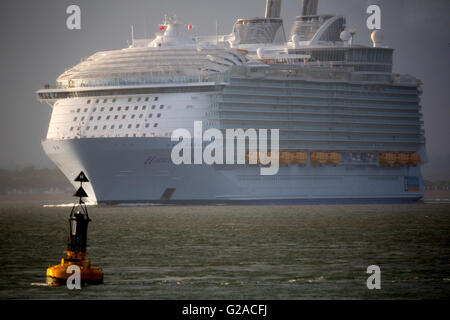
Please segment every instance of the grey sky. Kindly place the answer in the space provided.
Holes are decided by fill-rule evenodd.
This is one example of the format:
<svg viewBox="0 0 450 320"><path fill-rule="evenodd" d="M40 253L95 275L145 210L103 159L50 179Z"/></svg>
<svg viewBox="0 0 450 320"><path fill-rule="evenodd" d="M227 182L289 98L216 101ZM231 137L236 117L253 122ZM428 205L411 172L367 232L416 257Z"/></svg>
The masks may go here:
<svg viewBox="0 0 450 320"><path fill-rule="evenodd" d="M79 0L2 0L0 15L2 48L0 61L1 67L0 168L14 168L18 166L33 165L40 167L53 167L40 147L40 140L45 138L51 111L49 106L38 103L34 92L45 83L52 83L65 69L75 65L82 59L98 51L125 47L130 37L130 25L135 25L135 37L151 37L157 30L157 25L162 21L164 14L177 14L184 22L195 25L198 34L215 34L215 20L219 21L219 33L230 33L236 18L260 16L264 14L265 0ZM395 48L394 72L413 74L423 81L424 94L422 98L428 153L430 157L450 154L450 92L449 88L450 78L450 0L319 0L319 13L343 14L347 16L347 25L357 30L356 43L369 44L369 32L365 26L367 5L378 4L382 10L382 27L386 45ZM66 29L66 7L71 4L78 4L82 11L82 31L70 31ZM293 20L300 9L300 0L282 0L282 14L287 35Z"/></svg>

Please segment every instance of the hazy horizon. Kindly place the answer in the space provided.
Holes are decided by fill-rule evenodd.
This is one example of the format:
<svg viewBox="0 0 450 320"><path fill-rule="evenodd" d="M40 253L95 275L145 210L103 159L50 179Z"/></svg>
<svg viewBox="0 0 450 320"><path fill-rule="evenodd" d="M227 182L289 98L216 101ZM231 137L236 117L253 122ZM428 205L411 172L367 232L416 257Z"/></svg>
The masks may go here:
<svg viewBox="0 0 450 320"><path fill-rule="evenodd" d="M45 138L51 113L50 107L37 101L35 91L47 83L54 84L56 79L61 73L98 51L124 48L130 39L130 26L134 25L136 38L152 37L165 14L171 15L176 13L184 22L195 25L197 34L214 34L217 19L220 34L230 34L236 18L264 16L265 0L252 0L242 1L196 0L180 2L173 0L132 0L128 1L110 0L57 1L53 0L28 1L24 0L2 1L1 20L1 34L4 45L2 53L1 98L2 116L0 120L0 147L3 151L0 160L0 168L12 169L31 165L42 169L55 167L43 152L40 141ZM450 24L450 2L446 0L423 1L419 0L340 0L319 0L319 13L345 14L347 18L347 26L357 30L355 42L359 44L370 44L369 38L370 32L365 26L367 17L366 9L369 4L379 4L382 11L382 27L384 35L384 45L394 48L394 72L414 75L423 81L422 111L424 116L427 151L429 158L450 158L450 144L446 141L450 135L450 107L449 74ZM300 0L283 0L282 13L286 35L290 33L292 22L300 10ZM81 31L71 31L66 28L66 9L71 3L81 6ZM444 161L442 172L450 172L450 161Z"/></svg>

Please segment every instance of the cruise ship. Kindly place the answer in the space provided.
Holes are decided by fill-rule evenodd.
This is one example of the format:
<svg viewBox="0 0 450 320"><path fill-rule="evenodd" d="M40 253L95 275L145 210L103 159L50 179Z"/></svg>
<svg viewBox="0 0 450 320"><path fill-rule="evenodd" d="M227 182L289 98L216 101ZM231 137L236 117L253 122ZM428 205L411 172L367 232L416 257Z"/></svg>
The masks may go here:
<svg viewBox="0 0 450 320"><path fill-rule="evenodd" d="M358 45L353 42L355 30L348 29L344 15L318 14L318 0L303 0L299 5L299 12L289 34L285 30L281 16L281 0L267 0L265 17L237 19L230 34L222 35L197 36L195 28L184 24L176 17L164 18L153 39L132 39L129 47L117 50L97 52L57 77L56 86L46 85L37 92L39 101L47 103L53 108L47 135L41 144L47 155L72 183L79 172L84 171L91 181L85 187L90 201L100 204L147 203L235 203L239 204L284 203L400 203L417 201L423 197L421 166L426 161L425 142L420 102L421 82L413 76L392 73L394 50L383 45L381 30L375 30L371 36L372 45ZM224 132L228 129L279 129L279 171L273 175L260 175L261 163L221 164L173 164L171 152L177 142L170 139L174 130L183 128L193 132L195 121L202 121L204 129L215 128Z"/></svg>

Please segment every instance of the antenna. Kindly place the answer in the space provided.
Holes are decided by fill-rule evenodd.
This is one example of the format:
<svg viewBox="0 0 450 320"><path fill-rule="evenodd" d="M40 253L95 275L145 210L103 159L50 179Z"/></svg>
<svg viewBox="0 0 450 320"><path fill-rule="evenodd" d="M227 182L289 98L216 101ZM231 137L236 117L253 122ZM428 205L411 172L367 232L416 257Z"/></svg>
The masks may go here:
<svg viewBox="0 0 450 320"><path fill-rule="evenodd" d="M132 41L131 45L135 44L134 43L134 27L135 26L131 25L131 41Z"/></svg>
<svg viewBox="0 0 450 320"><path fill-rule="evenodd" d="M218 43L218 21L216 18L216 46Z"/></svg>

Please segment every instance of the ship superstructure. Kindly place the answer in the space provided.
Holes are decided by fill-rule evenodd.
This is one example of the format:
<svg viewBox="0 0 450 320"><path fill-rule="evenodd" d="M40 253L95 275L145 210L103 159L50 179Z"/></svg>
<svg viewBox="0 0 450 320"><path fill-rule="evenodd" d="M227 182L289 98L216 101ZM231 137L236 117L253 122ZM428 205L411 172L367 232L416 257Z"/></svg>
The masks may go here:
<svg viewBox="0 0 450 320"><path fill-rule="evenodd" d="M317 0L303 0L301 15L297 17L287 40L280 15L281 1L267 0L265 18L238 19L230 35L193 36L189 28L175 18L165 19L154 39L134 40L129 48L97 53L60 75L54 88L48 86L38 91L39 99L52 105L53 111L47 136L43 143L44 150L67 177L82 170L92 178L86 189L100 203L145 202L248 202L359 201L415 201L423 196L420 166L426 159L423 126L420 103L420 81L409 75L392 74L393 49L382 46L380 30L372 34L373 47L353 44L353 31L346 29L345 16L317 15ZM172 132L180 127L193 131L194 121L202 121L205 128L230 129L275 128L280 130L280 168L277 175L261 177L258 164L218 165L174 165L169 154L175 143L170 139Z"/></svg>

